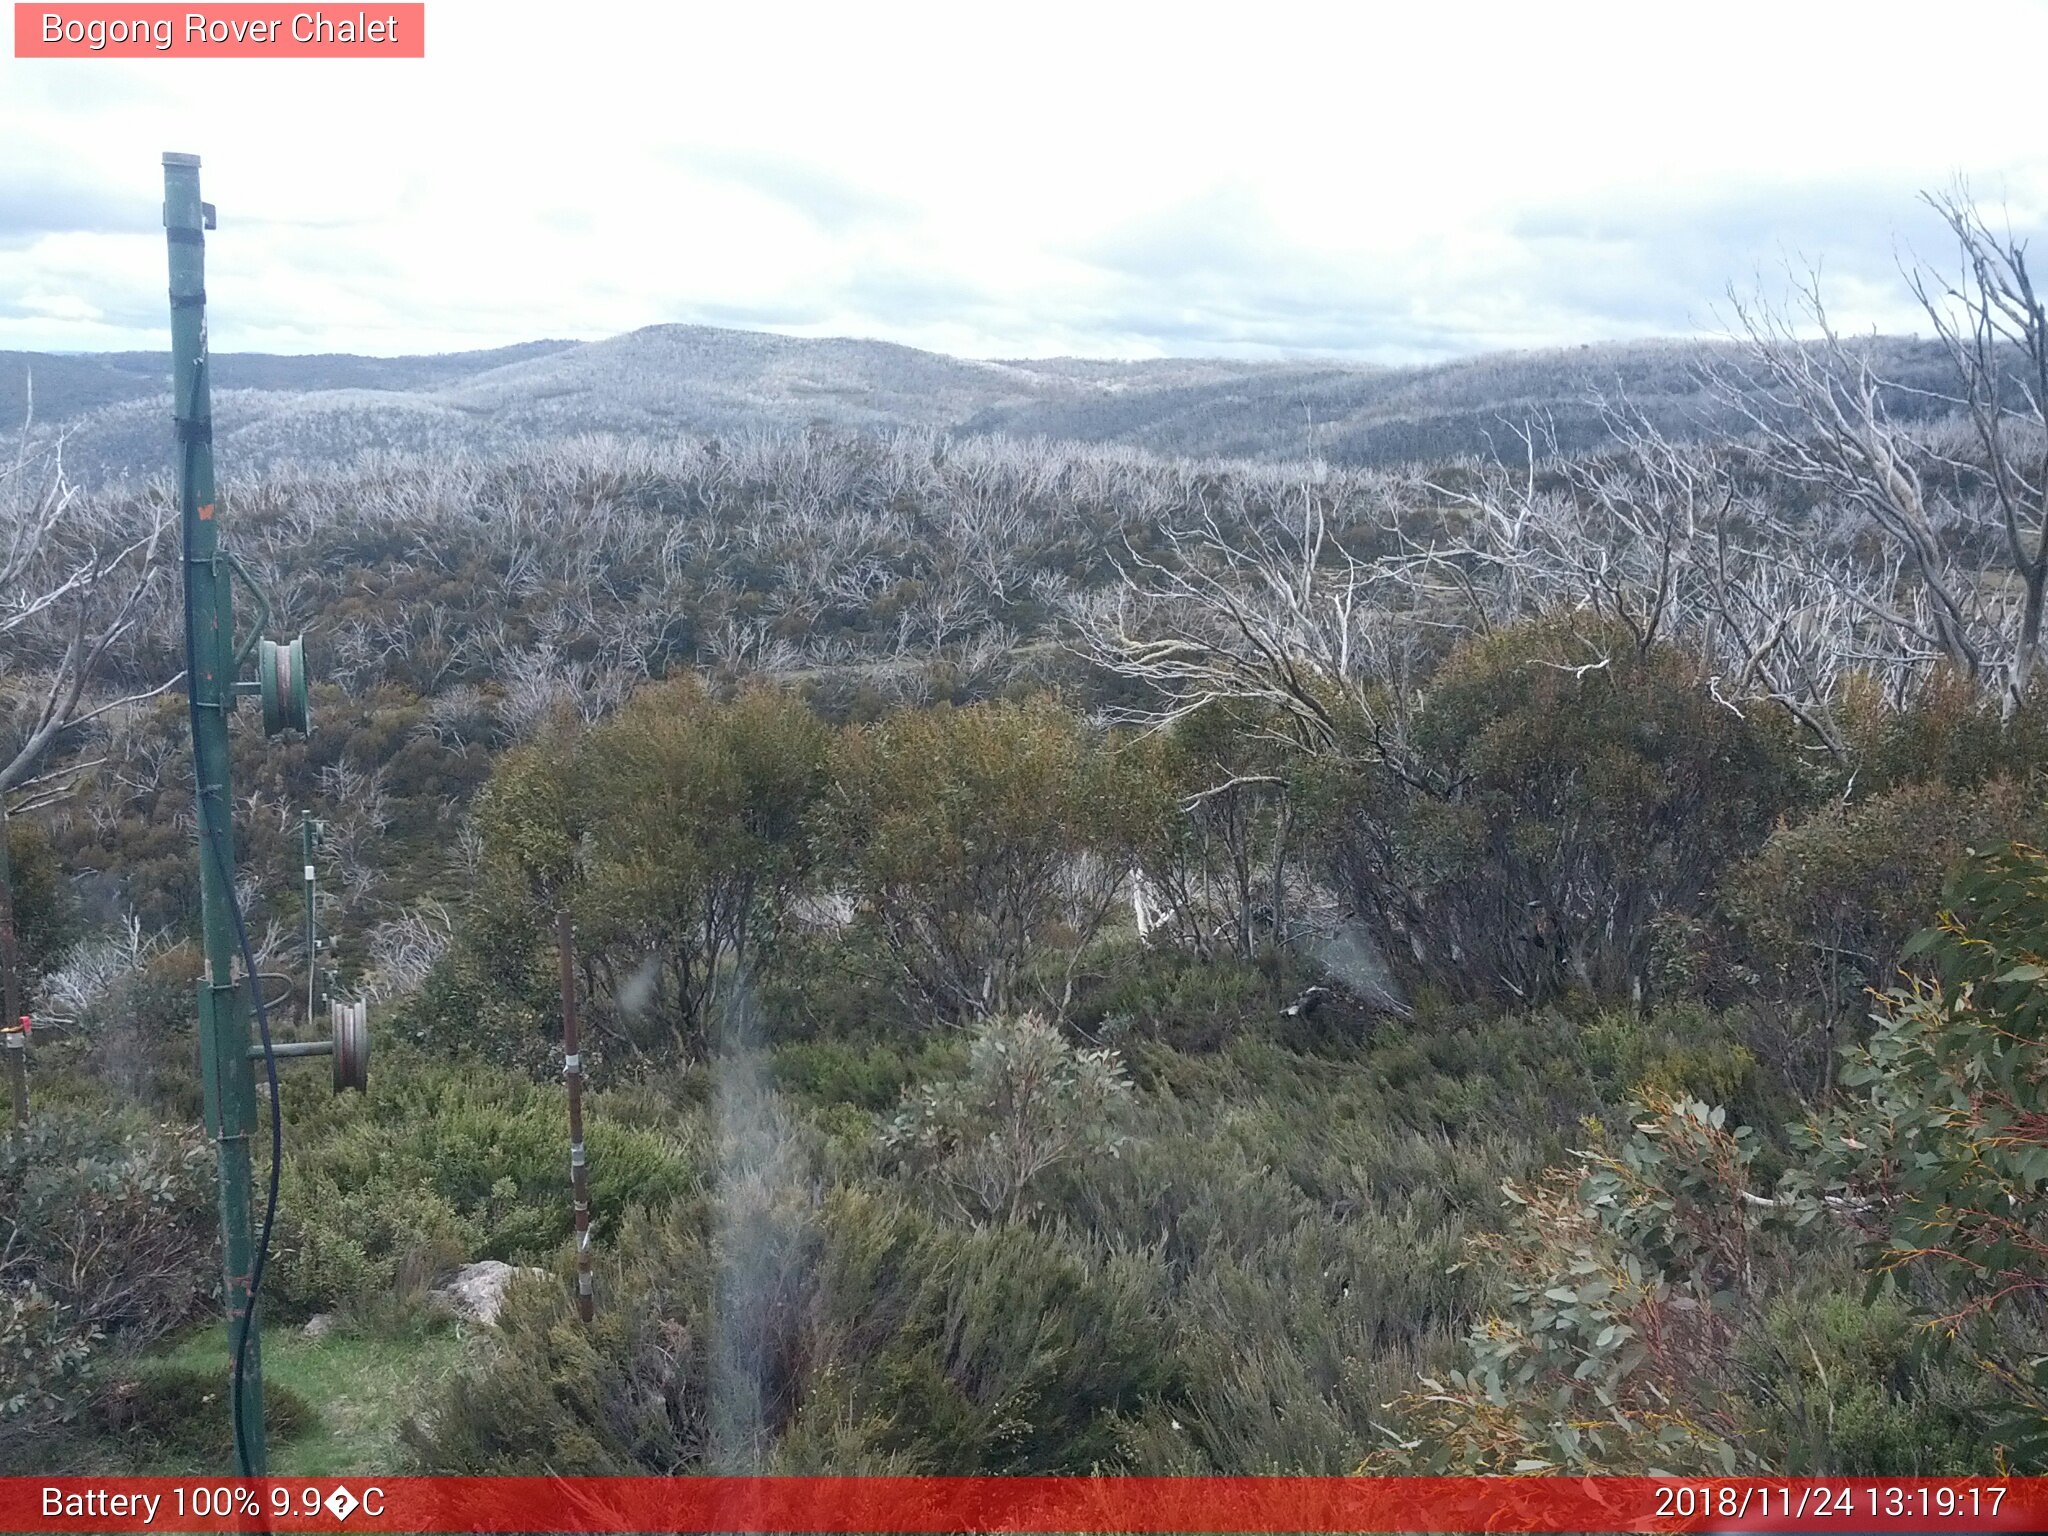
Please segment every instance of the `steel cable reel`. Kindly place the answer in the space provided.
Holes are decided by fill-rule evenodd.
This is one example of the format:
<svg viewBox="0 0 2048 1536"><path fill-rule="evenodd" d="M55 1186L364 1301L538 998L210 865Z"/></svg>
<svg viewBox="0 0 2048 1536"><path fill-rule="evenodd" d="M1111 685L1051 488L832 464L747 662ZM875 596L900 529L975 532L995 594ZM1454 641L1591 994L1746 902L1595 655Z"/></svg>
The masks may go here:
<svg viewBox="0 0 2048 1536"><path fill-rule="evenodd" d="M330 1003L330 1035L327 1039L273 1041L268 1052L279 1060L331 1056L332 1087L336 1096L346 1091L366 1091L370 1044L367 1001L337 1002ZM254 1044L247 1049L250 1060L263 1060L266 1054L264 1046Z"/></svg>
<svg viewBox="0 0 2048 1536"><path fill-rule="evenodd" d="M303 640L302 636L282 644L268 640L260 641L258 648L258 677L265 734L271 737L292 729L306 734L310 727L310 708Z"/></svg>
<svg viewBox="0 0 2048 1536"><path fill-rule="evenodd" d="M332 1062L332 1089L337 1096L346 1091L366 1092L371 1038L367 1026L367 1002L360 1001L353 1003L330 1003Z"/></svg>

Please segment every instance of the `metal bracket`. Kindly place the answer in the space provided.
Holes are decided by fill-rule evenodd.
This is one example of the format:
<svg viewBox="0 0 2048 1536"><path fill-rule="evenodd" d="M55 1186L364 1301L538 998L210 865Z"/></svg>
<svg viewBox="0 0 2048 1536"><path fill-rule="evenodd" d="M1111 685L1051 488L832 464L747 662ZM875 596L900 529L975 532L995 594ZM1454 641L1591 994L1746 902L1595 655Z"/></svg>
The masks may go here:
<svg viewBox="0 0 2048 1536"><path fill-rule="evenodd" d="M250 593L258 607L258 613L249 635L234 652L232 663L233 671L238 673L256 648L273 614L273 610L265 591L236 555L229 551L223 557L232 575L240 580Z"/></svg>

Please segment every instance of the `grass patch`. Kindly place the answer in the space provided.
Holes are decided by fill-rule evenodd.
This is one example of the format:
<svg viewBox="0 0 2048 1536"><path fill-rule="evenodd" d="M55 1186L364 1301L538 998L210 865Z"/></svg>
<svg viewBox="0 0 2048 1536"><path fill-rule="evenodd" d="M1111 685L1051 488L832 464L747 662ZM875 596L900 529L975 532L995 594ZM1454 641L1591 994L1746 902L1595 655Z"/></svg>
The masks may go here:
<svg viewBox="0 0 2048 1536"><path fill-rule="evenodd" d="M464 1337L453 1327L401 1338L332 1335L311 1341L294 1327L264 1329L261 1355L267 1391L279 1386L312 1408L302 1429L289 1440L271 1436L270 1471L275 1475L309 1477L398 1473L408 1465L398 1431L426 1393L454 1369L464 1352ZM168 1372L218 1373L224 1388L228 1361L225 1324L217 1324L186 1336L173 1349L145 1360L139 1373ZM203 1470L192 1466L155 1466L139 1471L166 1475ZM227 1413L224 1391L215 1407L225 1424Z"/></svg>

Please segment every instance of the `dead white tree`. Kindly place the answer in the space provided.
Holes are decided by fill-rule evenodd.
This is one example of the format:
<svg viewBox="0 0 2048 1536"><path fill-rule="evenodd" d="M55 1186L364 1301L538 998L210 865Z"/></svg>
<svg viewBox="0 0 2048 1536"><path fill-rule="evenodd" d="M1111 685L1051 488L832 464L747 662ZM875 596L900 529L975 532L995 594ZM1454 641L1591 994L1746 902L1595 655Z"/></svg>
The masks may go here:
<svg viewBox="0 0 2048 1536"><path fill-rule="evenodd" d="M1814 275L1798 281L1789 307L1735 298L1732 306L1749 343L1749 367L1722 376L1721 393L1755 431L1755 454L1765 469L1855 513L1877 529L1892 551L1896 585L1887 592L1863 582L1849 600L1889 635L1895 654L1934 657L2000 698L2008 714L2024 700L2040 669L2044 610L2048 610L2048 321L2031 279L2025 240L1997 229L1961 189L1927 198L1959 244L1959 270L1949 276L1921 263L1906 277L1953 366L1953 394L1888 381L1878 370L1875 344L1844 337L1831 321ZM1946 419L1954 413L1968 424L1959 435Z"/></svg>
<svg viewBox="0 0 2048 1536"><path fill-rule="evenodd" d="M182 673L147 687L106 692L101 686L122 643L134 629L161 568L167 513L161 503L145 502L137 519L79 496L64 476L60 443L39 447L26 425L11 462L0 464L0 634L8 643L0 669L0 707L7 731L0 752L0 799L48 785L51 752L62 736L175 686Z"/></svg>
<svg viewBox="0 0 2048 1536"><path fill-rule="evenodd" d="M1959 245L1960 275L1945 281L1924 265L1910 276L1912 288L1949 355L1978 451L1970 465L1943 453L1951 468L1976 474L1995 507L2003 557L2020 583L2022 596L1999 668L2007 711L2022 702L2039 667L2048 572L2048 320L2027 266L2026 245L2007 228L1995 229L1962 188L1925 199L1944 220Z"/></svg>
<svg viewBox="0 0 2048 1536"><path fill-rule="evenodd" d="M1759 700L1783 707L1832 753L1842 748L1831 714L1844 672L1853 665L1885 675L1924 664L1924 651L1899 649L1892 611L1899 602L1896 559L1869 557L1823 515L1796 522L1765 497L1742 488L1727 447L1676 443L1633 406L1601 401L1611 447L1590 455L1562 454L1546 426L1515 429L1515 458L1484 465L1456 486L1424 482L1420 489L1450 515L1424 519L1428 537L1396 529L1405 553L1398 559L1430 608L1477 631L1560 608L1587 611L1643 650L1666 643L1696 654L1717 700L1738 713Z"/></svg>
<svg viewBox="0 0 2048 1536"><path fill-rule="evenodd" d="M10 461L0 462L0 698L0 1018L12 1027L23 1002L8 846L9 817L69 794L80 773L100 761L77 752L81 730L176 684L181 673L149 687L104 687L122 642L134 631L156 576L166 516L161 503L145 501L138 517L124 515L128 508L80 496L64 475L61 440L39 441L29 411ZM21 1051L8 1050L17 1124L26 1113L26 1085Z"/></svg>
<svg viewBox="0 0 2048 1536"><path fill-rule="evenodd" d="M1331 537L1323 497L1304 485L1296 502L1262 514L1248 507L1228 528L1211 507L1181 524L1159 525L1156 552L1143 551L1127 537L1118 566L1121 583L1108 600L1085 599L1073 605L1079 651L1114 674L1145 686L1156 702L1126 710L1125 719L1154 729L1171 724L1215 702L1255 704L1284 724L1288 740L1311 751L1369 750L1398 767L1400 705L1406 678L1413 593L1404 567L1359 559Z"/></svg>
<svg viewBox="0 0 2048 1536"><path fill-rule="evenodd" d="M371 962L366 994L375 1002L416 993L453 943L455 921L444 905L429 898L371 929L368 942Z"/></svg>

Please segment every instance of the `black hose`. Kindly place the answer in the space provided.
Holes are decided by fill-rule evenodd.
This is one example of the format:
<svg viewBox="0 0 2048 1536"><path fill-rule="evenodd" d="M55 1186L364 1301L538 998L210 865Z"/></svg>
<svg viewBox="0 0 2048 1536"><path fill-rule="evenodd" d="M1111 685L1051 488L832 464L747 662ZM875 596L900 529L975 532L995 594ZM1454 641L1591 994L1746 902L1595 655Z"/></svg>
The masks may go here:
<svg viewBox="0 0 2048 1536"><path fill-rule="evenodd" d="M280 1188L282 1152L280 1088L274 1046L242 912L224 867L221 879L228 892L228 906L242 957L263 1048L270 1102L271 1164L268 1175L264 1212L252 1268L247 1310L236 1342L231 1377L237 1443L241 1446L242 1476L254 1476L242 1431L242 1387L245 1371L249 1329L254 1322L271 1244ZM217 843L213 848L217 868L223 864Z"/></svg>
<svg viewBox="0 0 2048 1536"><path fill-rule="evenodd" d="M219 831L232 809L216 804L216 815L202 816L202 834L223 890L243 964L264 1053L271 1108L271 1158L264 1214L250 1277L248 1303L233 1342L230 1397L234 1438L242 1477L256 1476L248 1450L243 1413L243 1395L249 1330L254 1321L272 1239L281 1176L282 1142L278 1073L272 1035L230 863L221 846ZM193 520L188 516L182 518L183 590L186 613L185 650L188 713L192 730L195 779L199 796L218 795L219 787L204 783L199 755L200 713L194 685L197 658L193 637ZM193 498L191 455L193 446L188 440L181 469L181 509L189 507ZM225 680L232 690L234 679Z"/></svg>

